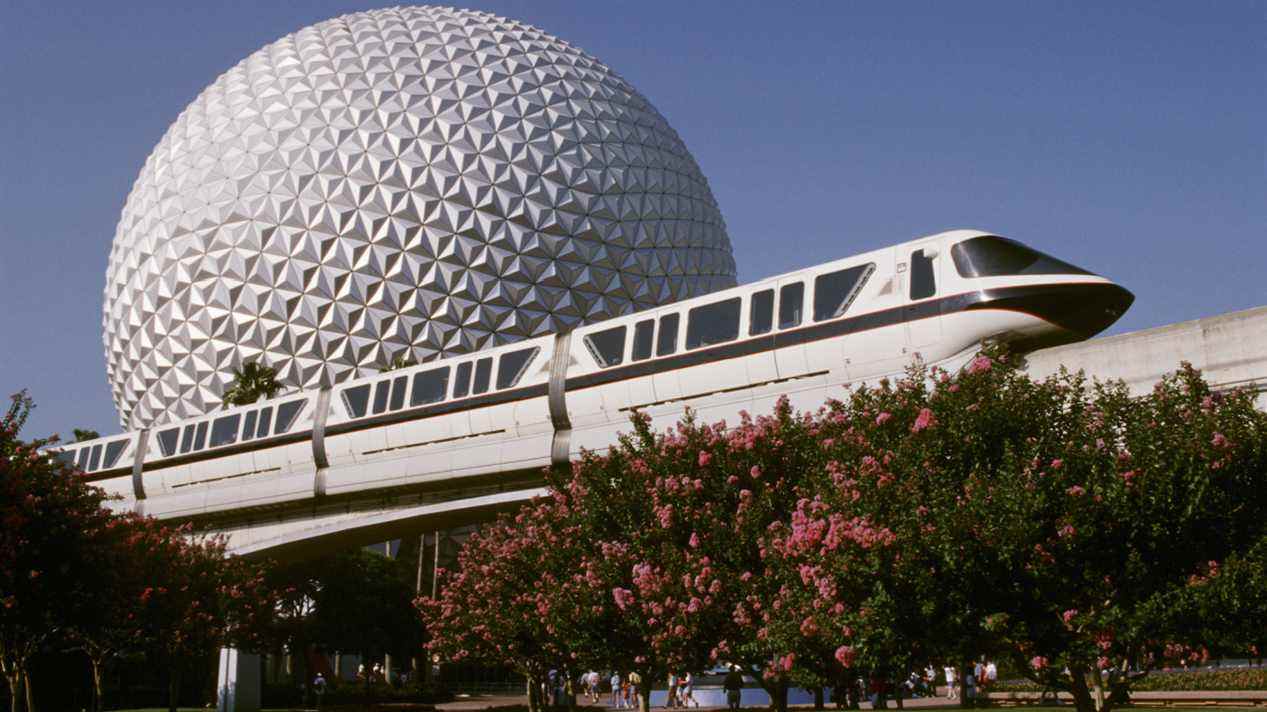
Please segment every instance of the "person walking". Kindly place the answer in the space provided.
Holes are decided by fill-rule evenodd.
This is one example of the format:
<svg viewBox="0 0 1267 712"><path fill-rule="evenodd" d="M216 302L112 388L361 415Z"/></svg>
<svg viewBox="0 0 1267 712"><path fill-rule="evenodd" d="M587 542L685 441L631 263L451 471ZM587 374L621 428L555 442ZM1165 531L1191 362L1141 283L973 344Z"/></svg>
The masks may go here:
<svg viewBox="0 0 1267 712"><path fill-rule="evenodd" d="M678 692L678 676L672 671L668 672L667 687L667 695L665 705L666 708L678 707L678 702L677 698Z"/></svg>
<svg viewBox="0 0 1267 712"><path fill-rule="evenodd" d="M610 703L612 707L621 708L622 697L621 678L619 672L613 671L610 680L611 694Z"/></svg>
<svg viewBox="0 0 1267 712"><path fill-rule="evenodd" d="M731 665L731 668L724 679L723 686L726 693L728 709L732 711L736 711L740 709L742 691L744 683L742 674L741 674L737 665Z"/></svg>
<svg viewBox="0 0 1267 712"><path fill-rule="evenodd" d="M586 676L586 680L587 694L590 704L597 704L600 699L600 676L598 672L594 670L590 670Z"/></svg>
<svg viewBox="0 0 1267 712"><path fill-rule="evenodd" d="M946 665L944 668L944 674L947 686L947 699L958 699L957 677L956 670L953 665Z"/></svg>
<svg viewBox="0 0 1267 712"><path fill-rule="evenodd" d="M690 707L693 702L697 708L700 704L693 697L693 675L688 671L681 679L679 685L679 697L682 708Z"/></svg>
<svg viewBox="0 0 1267 712"><path fill-rule="evenodd" d="M316 706L319 711L321 709L323 697L326 692L327 687L327 683L322 673L318 672L313 682L313 688L316 698Z"/></svg>
<svg viewBox="0 0 1267 712"><path fill-rule="evenodd" d="M637 671L629 672L628 679L632 693L634 706L640 709L643 695L642 684L643 681L641 676Z"/></svg>

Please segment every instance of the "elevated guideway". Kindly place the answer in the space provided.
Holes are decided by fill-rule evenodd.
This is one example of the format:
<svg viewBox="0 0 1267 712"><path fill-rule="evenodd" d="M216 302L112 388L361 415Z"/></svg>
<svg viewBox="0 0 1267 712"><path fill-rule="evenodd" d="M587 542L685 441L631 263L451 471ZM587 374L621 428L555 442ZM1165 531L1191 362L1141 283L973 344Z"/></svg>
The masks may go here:
<svg viewBox="0 0 1267 712"><path fill-rule="evenodd" d="M1097 379L1118 379L1125 382L1133 394L1144 395L1166 374L1174 372L1184 360L1201 370L1207 381L1217 390L1247 388L1257 392L1257 406L1267 410L1267 305L1250 309L1081 342L1034 352L1026 357L1027 369L1032 376L1039 378L1056 373L1062 366L1072 371L1080 370Z"/></svg>

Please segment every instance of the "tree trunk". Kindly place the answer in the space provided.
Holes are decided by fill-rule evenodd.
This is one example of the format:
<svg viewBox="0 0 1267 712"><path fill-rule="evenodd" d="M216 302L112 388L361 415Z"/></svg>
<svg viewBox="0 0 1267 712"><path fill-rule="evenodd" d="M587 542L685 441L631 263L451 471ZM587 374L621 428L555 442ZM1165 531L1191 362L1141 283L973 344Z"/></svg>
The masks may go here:
<svg viewBox="0 0 1267 712"><path fill-rule="evenodd" d="M775 712L788 712L788 680L779 674L778 682L767 684L765 681L765 675L761 675L761 677L756 679L760 682L761 686L770 697L770 708Z"/></svg>
<svg viewBox="0 0 1267 712"><path fill-rule="evenodd" d="M815 687L813 691L814 709L817 710L821 710L825 709L824 692L823 687Z"/></svg>
<svg viewBox="0 0 1267 712"><path fill-rule="evenodd" d="M639 673L642 679L636 686L635 691L637 694L640 712L650 712L651 707L650 702L651 675L649 672L645 674Z"/></svg>
<svg viewBox="0 0 1267 712"><path fill-rule="evenodd" d="M905 686L902 682L894 686L894 697L897 709L904 709L904 698Z"/></svg>
<svg viewBox="0 0 1267 712"><path fill-rule="evenodd" d="M102 712L104 709L103 696L103 684L102 684L105 660L103 655L91 654L89 656L91 665L93 688L92 708L94 712Z"/></svg>
<svg viewBox="0 0 1267 712"><path fill-rule="evenodd" d="M26 712L36 712L36 707L33 695L33 686L29 670L24 667L21 672L23 680L23 685L25 693L26 705Z"/></svg>
<svg viewBox="0 0 1267 712"><path fill-rule="evenodd" d="M179 662L177 659L173 658L170 663L168 691L168 712L178 712L181 676Z"/></svg>
<svg viewBox="0 0 1267 712"><path fill-rule="evenodd" d="M532 674L526 675L527 683L527 691L529 712L540 712L540 683L536 675Z"/></svg>
<svg viewBox="0 0 1267 712"><path fill-rule="evenodd" d="M24 677L20 671L12 668L6 671L6 677L9 685L11 702L10 705L10 712L22 712L22 708L24 699L23 688Z"/></svg>
<svg viewBox="0 0 1267 712"><path fill-rule="evenodd" d="M1096 705L1087 686L1087 675L1085 669L1070 669L1070 691L1075 703L1078 712L1096 712Z"/></svg>

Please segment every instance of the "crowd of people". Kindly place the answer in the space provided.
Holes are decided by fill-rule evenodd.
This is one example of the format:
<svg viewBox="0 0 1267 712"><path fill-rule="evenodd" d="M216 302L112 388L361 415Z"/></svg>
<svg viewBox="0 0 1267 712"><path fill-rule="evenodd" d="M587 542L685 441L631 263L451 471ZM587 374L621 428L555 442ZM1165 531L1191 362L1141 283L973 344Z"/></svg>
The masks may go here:
<svg viewBox="0 0 1267 712"><path fill-rule="evenodd" d="M952 665L936 666L931 662L921 671L913 671L904 677L893 677L876 671L867 676L855 676L857 671L845 671L832 687L832 700L838 709L860 709L864 699L874 709L885 709L897 695L907 699L943 696L952 700L960 698L960 669ZM636 671L625 674L615 670L605 675L591 669L575 679L558 671L551 671L541 691L549 706L562 707L576 702L578 691L590 705L598 705L605 700L608 707L619 709L638 709L643 680ZM700 702L695 698L697 677L689 672L671 672L667 675L663 708L699 708ZM964 665L963 694L969 701L983 696L997 680L998 670L994 661L976 660ZM739 710L745 676L737 666L731 666L723 679L722 685L729 710Z"/></svg>
<svg viewBox="0 0 1267 712"><path fill-rule="evenodd" d="M867 700L873 709L883 709L888 707L888 702L897 694L906 699L935 697L940 695L938 688L944 684L944 696L948 699L960 699L959 669L952 665L945 665L940 670L930 661L922 672L912 671L903 679L896 681L876 670L868 678L854 677L851 671L846 671L838 680L833 689L833 701L838 709L860 709L861 700ZM971 700L983 697L997 681L998 671L997 666L993 661L973 660L964 667L963 694L965 698Z"/></svg>
<svg viewBox="0 0 1267 712"><path fill-rule="evenodd" d="M643 679L637 671L624 674L613 670L608 676L592 670L584 673L574 680L556 670L551 670L542 692L550 706L567 706L569 702L574 702L578 689L590 704L599 704L606 694L608 706L618 709L638 709ZM688 708L701 706L694 696L695 686L695 676L689 672L670 672L667 677L665 708Z"/></svg>

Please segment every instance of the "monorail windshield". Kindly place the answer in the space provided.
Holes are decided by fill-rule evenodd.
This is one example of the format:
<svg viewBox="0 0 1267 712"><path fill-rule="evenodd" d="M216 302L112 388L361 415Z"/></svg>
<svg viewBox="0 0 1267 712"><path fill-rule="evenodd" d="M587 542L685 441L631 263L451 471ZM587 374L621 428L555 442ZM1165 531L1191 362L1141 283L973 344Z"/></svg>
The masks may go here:
<svg viewBox="0 0 1267 712"><path fill-rule="evenodd" d="M1085 270L1006 238L994 236L983 236L968 239L953 246L951 250L952 259L960 276L966 278L1001 276L1063 274L1093 274Z"/></svg>

